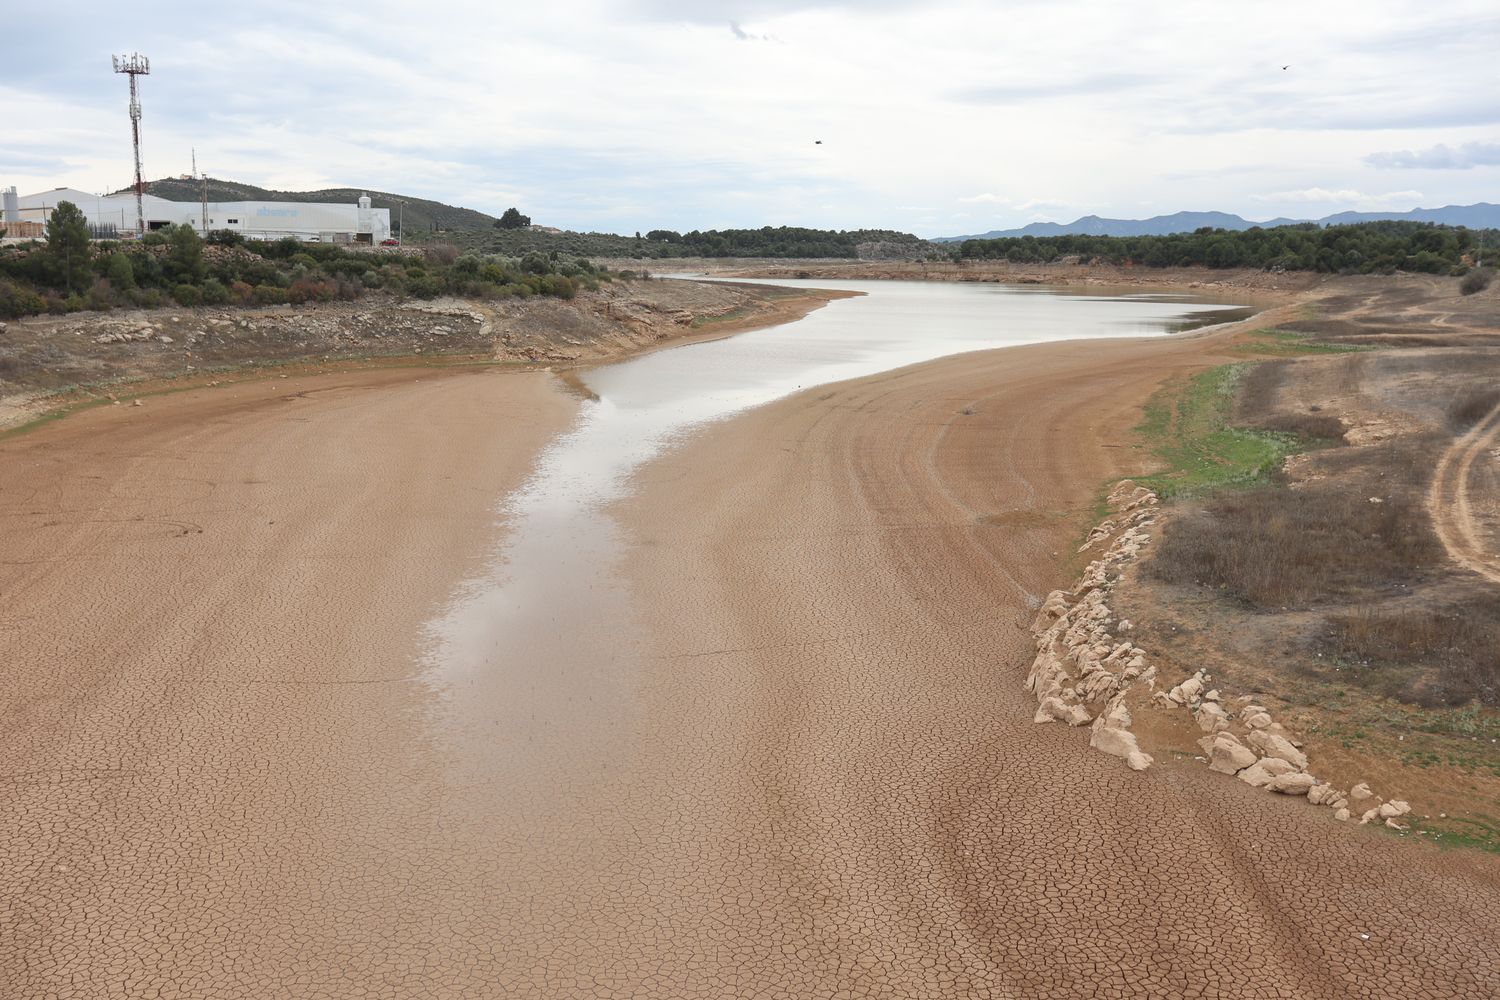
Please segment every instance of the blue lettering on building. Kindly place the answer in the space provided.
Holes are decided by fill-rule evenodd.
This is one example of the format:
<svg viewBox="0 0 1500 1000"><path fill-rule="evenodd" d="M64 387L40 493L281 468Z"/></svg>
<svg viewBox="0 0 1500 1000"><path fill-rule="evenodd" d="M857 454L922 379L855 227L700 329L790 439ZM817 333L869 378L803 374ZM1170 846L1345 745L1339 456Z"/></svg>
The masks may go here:
<svg viewBox="0 0 1500 1000"><path fill-rule="evenodd" d="M296 217L300 212L296 209L272 209L263 207L256 211L256 216L269 217Z"/></svg>

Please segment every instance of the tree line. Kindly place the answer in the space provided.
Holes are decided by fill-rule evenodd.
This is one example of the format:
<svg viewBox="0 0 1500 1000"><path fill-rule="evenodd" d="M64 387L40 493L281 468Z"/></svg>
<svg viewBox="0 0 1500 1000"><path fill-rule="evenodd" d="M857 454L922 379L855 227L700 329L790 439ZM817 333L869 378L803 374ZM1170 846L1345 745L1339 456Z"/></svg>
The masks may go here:
<svg viewBox="0 0 1500 1000"><path fill-rule="evenodd" d="M643 256L664 257L845 258L856 258L860 243L897 243L922 244L926 242L911 234L884 230L836 231L784 226L776 227L767 226L757 229L728 229L680 233L669 230L653 230L637 241Z"/></svg>
<svg viewBox="0 0 1500 1000"><path fill-rule="evenodd" d="M1406 221L1381 221L1324 227L1311 223L1241 231L1207 228L1181 234L1125 237L1080 235L1009 237L965 240L950 252L955 260L1005 260L1017 263L1049 263L1067 260L1162 267L1252 268L1266 270L1295 270L1334 273L1393 273L1397 270L1439 274L1464 274L1486 246L1490 253L1500 252L1500 232Z"/></svg>

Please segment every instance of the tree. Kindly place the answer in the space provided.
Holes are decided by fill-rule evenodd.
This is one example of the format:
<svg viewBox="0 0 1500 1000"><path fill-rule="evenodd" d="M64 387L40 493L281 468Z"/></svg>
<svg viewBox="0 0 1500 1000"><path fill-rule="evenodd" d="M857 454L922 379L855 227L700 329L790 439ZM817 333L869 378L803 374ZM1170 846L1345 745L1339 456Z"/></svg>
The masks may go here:
<svg viewBox="0 0 1500 1000"><path fill-rule="evenodd" d="M87 289L92 282L92 273L90 265L90 236L83 213L71 202L61 201L47 222L47 257L59 286L72 293Z"/></svg>
<svg viewBox="0 0 1500 1000"><path fill-rule="evenodd" d="M514 206L505 211L495 224L496 228L509 229L521 229L531 225L531 217L522 214Z"/></svg>
<svg viewBox="0 0 1500 1000"><path fill-rule="evenodd" d="M203 242L191 225L182 224L172 227L170 235L170 248L167 255L167 275L179 283L198 283L205 277L207 269L203 254Z"/></svg>

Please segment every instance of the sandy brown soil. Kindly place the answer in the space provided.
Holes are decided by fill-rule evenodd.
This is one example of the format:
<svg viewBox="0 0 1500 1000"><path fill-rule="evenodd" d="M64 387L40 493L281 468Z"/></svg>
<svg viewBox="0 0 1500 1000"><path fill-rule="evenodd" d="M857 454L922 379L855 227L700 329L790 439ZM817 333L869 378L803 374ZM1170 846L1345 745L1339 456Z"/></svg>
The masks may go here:
<svg viewBox="0 0 1500 1000"><path fill-rule="evenodd" d="M967 356L805 393L712 428L649 467L619 515L629 541L624 573L644 625L615 666L635 677L606 745L578 712L573 755L541 760L521 795L480 795L464 780L484 752L434 735L435 694L416 682L420 625L496 540L492 509L572 406L541 374L395 372L279 380L92 411L0 444L0 553L9 669L1 680L0 981L22 997L685 996L1485 996L1500 993L1500 863L1387 842L1184 763L1135 774L1087 748L1087 733L1033 725L1023 682L1036 598L1066 581L1065 556L1099 482L1141 464L1119 437L1163 378L1215 356L1218 338L1059 344ZM517 684L502 692L512 715L569 722L546 685Z"/></svg>

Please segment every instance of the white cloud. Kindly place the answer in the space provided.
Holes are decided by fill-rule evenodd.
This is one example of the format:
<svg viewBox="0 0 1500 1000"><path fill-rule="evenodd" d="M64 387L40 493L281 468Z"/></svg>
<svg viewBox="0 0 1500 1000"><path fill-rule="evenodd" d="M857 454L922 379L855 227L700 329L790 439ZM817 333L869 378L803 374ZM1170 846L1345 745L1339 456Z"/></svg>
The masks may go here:
<svg viewBox="0 0 1500 1000"><path fill-rule="evenodd" d="M342 7L278 0L228 7L162 0L147 19L115 3L76 4L67 22L31 4L7 12L7 28L30 44L8 50L0 100L7 113L0 186L114 189L128 184L131 170L123 81L109 73L110 48L124 44L153 56L153 74L143 82L145 160L151 177L185 172L192 146L213 175L289 187L360 185L436 198L498 213L513 201L541 223L621 230L791 223L842 227L914 225L898 205L967 206L982 223L1000 229L1044 215L1139 215L1143 205L1248 213L1276 202L1375 204L1416 192L1367 195L1394 162L1367 161L1371 148L1447 149L1481 161L1500 107L1473 83L1490 75L1500 27L1493 0L1451 0L1440 14L1417 0L1331 0L1299 11L1293 32L1280 5L1244 5L1228 33L1217 7L1147 0L1125 6L1096 0L835 3L800 0L584 0L570 6L368 0L354 19ZM1494 199L1484 171L1454 169L1424 186L1438 204Z"/></svg>
<svg viewBox="0 0 1500 1000"><path fill-rule="evenodd" d="M1422 192L1412 190L1388 192L1376 194L1349 189L1331 190L1319 187L1253 195L1256 201L1279 203L1330 205L1341 205L1365 208L1387 208L1393 206L1415 207L1423 198Z"/></svg>

